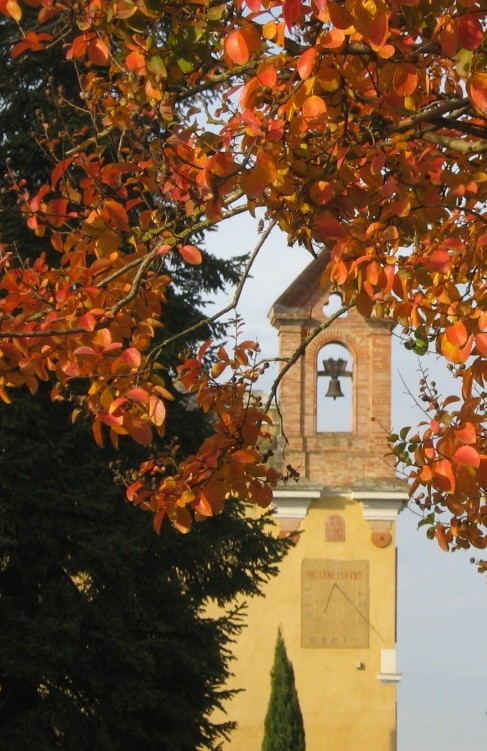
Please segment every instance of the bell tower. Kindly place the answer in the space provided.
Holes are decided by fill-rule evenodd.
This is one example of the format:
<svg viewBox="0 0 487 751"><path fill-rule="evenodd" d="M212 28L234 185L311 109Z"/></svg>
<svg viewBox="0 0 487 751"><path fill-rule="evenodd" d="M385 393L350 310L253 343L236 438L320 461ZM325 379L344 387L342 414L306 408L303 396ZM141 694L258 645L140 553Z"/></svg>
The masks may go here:
<svg viewBox="0 0 487 751"><path fill-rule="evenodd" d="M392 477L392 473L384 458L388 451L387 437L391 419L391 328L390 323L376 320L365 321L354 308L339 317L327 328L326 323L342 306L341 295L324 290L318 284L327 257L321 253L277 300L270 313L271 321L279 333L279 357L285 361L291 357L309 331L320 325L324 328L310 344L302 357L282 380L279 401L285 438L289 443L285 451L286 461L298 470L303 477L328 487L347 486L372 478Z"/></svg>
<svg viewBox="0 0 487 751"><path fill-rule="evenodd" d="M343 313L340 295L321 288L320 281L327 257L319 255L275 302L269 314L279 336L279 356L285 368L311 330L320 329L300 358L283 374L278 397L282 429L275 455L299 472L299 482L289 481L275 492L275 514L281 534L298 533L294 547L283 562L278 576L267 584L264 597L249 602L247 626L237 640L234 686L245 690L229 704L229 716L239 724L225 749L244 751L261 748L270 689L270 673L277 630L280 626L289 658L293 664L298 695L304 723L307 751L396 751L396 688L401 676L396 667L396 571L395 520L407 495L387 459L391 412L391 326L387 321L363 319L353 307Z"/></svg>

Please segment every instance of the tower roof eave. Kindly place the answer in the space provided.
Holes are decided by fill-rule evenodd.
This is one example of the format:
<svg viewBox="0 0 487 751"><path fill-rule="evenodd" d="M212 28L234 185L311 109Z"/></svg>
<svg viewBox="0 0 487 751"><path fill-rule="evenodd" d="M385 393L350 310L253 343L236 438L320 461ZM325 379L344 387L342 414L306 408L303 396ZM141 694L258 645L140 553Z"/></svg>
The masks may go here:
<svg viewBox="0 0 487 751"><path fill-rule="evenodd" d="M277 320L290 319L309 318L310 309L317 298L324 293L320 285L321 276L330 258L330 252L325 249L306 267L277 299L272 306L269 312L269 319L275 327Z"/></svg>

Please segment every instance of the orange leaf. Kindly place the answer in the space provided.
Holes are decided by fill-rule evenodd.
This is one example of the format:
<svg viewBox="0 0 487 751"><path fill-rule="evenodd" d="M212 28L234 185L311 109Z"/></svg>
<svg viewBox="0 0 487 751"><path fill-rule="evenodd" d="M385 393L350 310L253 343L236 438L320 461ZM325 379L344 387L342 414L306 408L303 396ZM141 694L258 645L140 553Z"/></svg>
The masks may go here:
<svg viewBox="0 0 487 751"><path fill-rule="evenodd" d="M433 465L433 475L436 486L444 492L453 493L455 486L455 478L450 460L446 459L442 459Z"/></svg>
<svg viewBox="0 0 487 751"><path fill-rule="evenodd" d="M141 480L137 480L129 485L126 490L126 496L129 501L134 502L136 498L138 491L144 487L144 482Z"/></svg>
<svg viewBox="0 0 487 751"><path fill-rule="evenodd" d="M135 387L126 392L126 396L129 398L144 404L148 402L149 398L147 391L140 387Z"/></svg>
<svg viewBox="0 0 487 751"><path fill-rule="evenodd" d="M448 541L447 539L443 525L438 525L435 531L434 535L438 542L438 543L442 550L448 553L449 547Z"/></svg>
<svg viewBox="0 0 487 751"><path fill-rule="evenodd" d="M261 85L268 88L273 88L277 81L277 74L276 69L274 63L270 62L264 62L258 67L257 72L257 77Z"/></svg>
<svg viewBox="0 0 487 751"><path fill-rule="evenodd" d="M417 67L409 63L402 62L396 66L396 69L393 78L393 87L396 93L402 96L411 96L415 91L418 85L419 75Z"/></svg>
<svg viewBox="0 0 487 751"><path fill-rule="evenodd" d="M126 210L123 205L116 201L111 199L105 201L104 206L109 215L110 219L115 226L123 230L128 230L128 215Z"/></svg>
<svg viewBox="0 0 487 751"><path fill-rule="evenodd" d="M459 321L453 325L446 328L444 334L449 342L454 345L458 347L463 347L467 343L468 337L468 332L463 322Z"/></svg>
<svg viewBox="0 0 487 751"><path fill-rule="evenodd" d="M20 22L22 15L22 11L20 6L16 0L0 0L0 11L4 13L6 16L10 17L16 21L16 22Z"/></svg>
<svg viewBox="0 0 487 751"><path fill-rule="evenodd" d="M369 319L371 316L373 311L374 303L373 299L365 293L360 293L356 295L355 301L357 310L365 319Z"/></svg>
<svg viewBox="0 0 487 751"><path fill-rule="evenodd" d="M301 54L301 55L297 62L297 71L301 79L304 80L310 76L313 71L318 51L317 47L311 47Z"/></svg>
<svg viewBox="0 0 487 751"><path fill-rule="evenodd" d="M467 84L467 91L472 102L477 109L483 114L487 114L487 73L483 72L477 72L471 76Z"/></svg>
<svg viewBox="0 0 487 751"><path fill-rule="evenodd" d="M343 285L346 281L348 277L348 269L343 261L339 261L332 266L330 273L330 281L334 282L339 286Z"/></svg>
<svg viewBox="0 0 487 751"><path fill-rule="evenodd" d="M338 28L331 28L323 36L320 41L320 46L329 49L336 49L340 47L344 44L346 38L343 30Z"/></svg>
<svg viewBox="0 0 487 751"><path fill-rule="evenodd" d="M152 440L152 431L149 423L145 421L132 419L129 426L127 424L127 429L131 437L138 443L145 446L149 445Z"/></svg>
<svg viewBox="0 0 487 751"><path fill-rule="evenodd" d="M441 352L446 359L456 364L464 364L472 352L475 337L471 336L463 348L449 341L447 335L443 334L440 340L440 348Z"/></svg>
<svg viewBox="0 0 487 751"><path fill-rule="evenodd" d="M321 180L317 182L312 184L310 191L310 196L314 202L319 206L321 206L327 203L334 198L335 194L335 189L329 184L331 183Z"/></svg>
<svg viewBox="0 0 487 751"><path fill-rule="evenodd" d="M373 21L369 28L368 40L372 49L376 52L386 44L389 34L389 21L390 13L381 12Z"/></svg>
<svg viewBox="0 0 487 751"><path fill-rule="evenodd" d="M478 452L474 447L470 446L463 446L458 448L453 456L453 460L459 464L463 466L472 467L479 467L480 463L480 456Z"/></svg>
<svg viewBox="0 0 487 751"><path fill-rule="evenodd" d="M166 409L163 401L154 395L149 396L149 416L154 425L159 427L163 425L166 417Z"/></svg>
<svg viewBox="0 0 487 751"><path fill-rule="evenodd" d="M202 254L200 250L196 247L192 245L185 245L179 248L178 248L181 255L186 262L192 265L200 265L202 262Z"/></svg>
<svg viewBox="0 0 487 751"><path fill-rule="evenodd" d="M308 124L316 125L326 116L327 110L325 102L320 96L312 95L305 100L302 107L303 118L307 121Z"/></svg>
<svg viewBox="0 0 487 751"><path fill-rule="evenodd" d="M139 75L144 75L146 71L146 60L140 49L135 49L130 52L127 56L125 62L128 69L134 72Z"/></svg>
<svg viewBox="0 0 487 751"><path fill-rule="evenodd" d="M243 449L237 451L232 455L232 459L244 464L255 463L259 456L258 452L254 450L247 450Z"/></svg>
<svg viewBox="0 0 487 751"><path fill-rule="evenodd" d="M451 257L447 250L436 249L422 259L425 265L434 270L444 274L448 273L451 266Z"/></svg>
<svg viewBox="0 0 487 751"><path fill-rule="evenodd" d="M476 442L477 436L475 426L470 422L468 422L455 429L455 435L458 440L465 444L472 444Z"/></svg>
<svg viewBox="0 0 487 751"><path fill-rule="evenodd" d="M198 499L192 503L192 508L204 517L210 517L214 515L212 506L210 502L202 492L198 497Z"/></svg>
<svg viewBox="0 0 487 751"><path fill-rule="evenodd" d="M475 336L475 343L477 351L481 356L487 357L487 333L480 333Z"/></svg>
<svg viewBox="0 0 487 751"><path fill-rule="evenodd" d="M224 50L225 54L232 63L239 65L247 63L260 46L261 40L260 34L256 27L250 25L240 29L236 29L226 36L224 40Z"/></svg>
<svg viewBox="0 0 487 751"><path fill-rule="evenodd" d="M84 329L88 331L92 331L95 329L96 321L92 313L88 312L79 317L78 321L80 326Z"/></svg>
<svg viewBox="0 0 487 751"><path fill-rule="evenodd" d="M459 321L453 325L446 328L440 340L440 348L441 352L449 361L460 364L465 362L470 355L475 341L473 336L469 336L463 321Z"/></svg>

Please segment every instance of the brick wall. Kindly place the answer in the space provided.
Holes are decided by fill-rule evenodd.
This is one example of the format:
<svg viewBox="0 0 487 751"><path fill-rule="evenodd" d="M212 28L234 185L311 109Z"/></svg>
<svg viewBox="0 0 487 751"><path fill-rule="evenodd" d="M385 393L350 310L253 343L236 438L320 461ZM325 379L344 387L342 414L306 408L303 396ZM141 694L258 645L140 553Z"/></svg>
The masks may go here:
<svg viewBox="0 0 487 751"><path fill-rule="evenodd" d="M282 415L284 432L289 442L286 451L285 461L295 467L301 475L326 486L347 486L368 478L393 477L392 462L384 458L388 451L387 439L391 418L391 325L387 322L375 320L365 321L353 308L347 315L335 321L317 336L297 363L284 377L280 387L279 402ZM339 343L345 346L353 363L352 394L352 430L348 432L319 432L317 424L317 376L319 351L328 343ZM323 309L328 296L325 290L308 287L308 298L304 294L298 279L286 292L286 306L274 306L273 321L279 332L279 356L285 359L292 356L306 332L327 318ZM299 305L293 306L293 290ZM309 271L304 281L309 285Z"/></svg>

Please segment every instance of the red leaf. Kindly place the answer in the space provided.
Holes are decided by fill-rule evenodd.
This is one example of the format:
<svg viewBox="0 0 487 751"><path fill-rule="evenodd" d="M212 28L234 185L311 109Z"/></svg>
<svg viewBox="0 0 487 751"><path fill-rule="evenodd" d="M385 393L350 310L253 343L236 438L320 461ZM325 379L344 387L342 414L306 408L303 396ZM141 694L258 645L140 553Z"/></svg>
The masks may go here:
<svg viewBox="0 0 487 751"><path fill-rule="evenodd" d="M451 266L451 257L447 250L435 249L429 255L424 257L423 260L424 264L430 268L441 273L447 274Z"/></svg>
<svg viewBox="0 0 487 751"><path fill-rule="evenodd" d="M288 28L291 29L295 22L299 20L301 13L302 0L283 0L283 13L284 19Z"/></svg>
<svg viewBox="0 0 487 751"><path fill-rule="evenodd" d="M92 313L88 312L79 317L78 321L80 326L84 329L88 331L92 331L95 329L96 321Z"/></svg>
<svg viewBox="0 0 487 751"><path fill-rule="evenodd" d="M383 12L378 14L370 26L368 36L368 40L373 50L377 51L386 44L389 34L389 21L390 13L385 13Z"/></svg>
<svg viewBox="0 0 487 751"><path fill-rule="evenodd" d="M141 362L141 354L139 350L135 347L131 347L124 350L122 354L122 358L127 365L132 368L138 368Z"/></svg>
<svg viewBox="0 0 487 751"><path fill-rule="evenodd" d="M461 16L458 22L458 37L460 45L465 49L472 51L478 49L482 42L483 41L484 33L481 22L477 16L471 13Z"/></svg>
<svg viewBox="0 0 487 751"><path fill-rule="evenodd" d="M318 234L325 242L328 240L336 240L344 238L347 236L347 231L337 218L329 214L326 214L319 217L314 224L314 228Z"/></svg>
<svg viewBox="0 0 487 751"><path fill-rule="evenodd" d="M110 52L107 46L100 38L97 37L90 40L87 46L87 51L90 61L96 65L105 66L109 64L110 60Z"/></svg>
<svg viewBox="0 0 487 751"><path fill-rule="evenodd" d="M142 403L147 403L149 399L149 395L143 388L139 387L135 387L126 392L126 396L129 398Z"/></svg>

